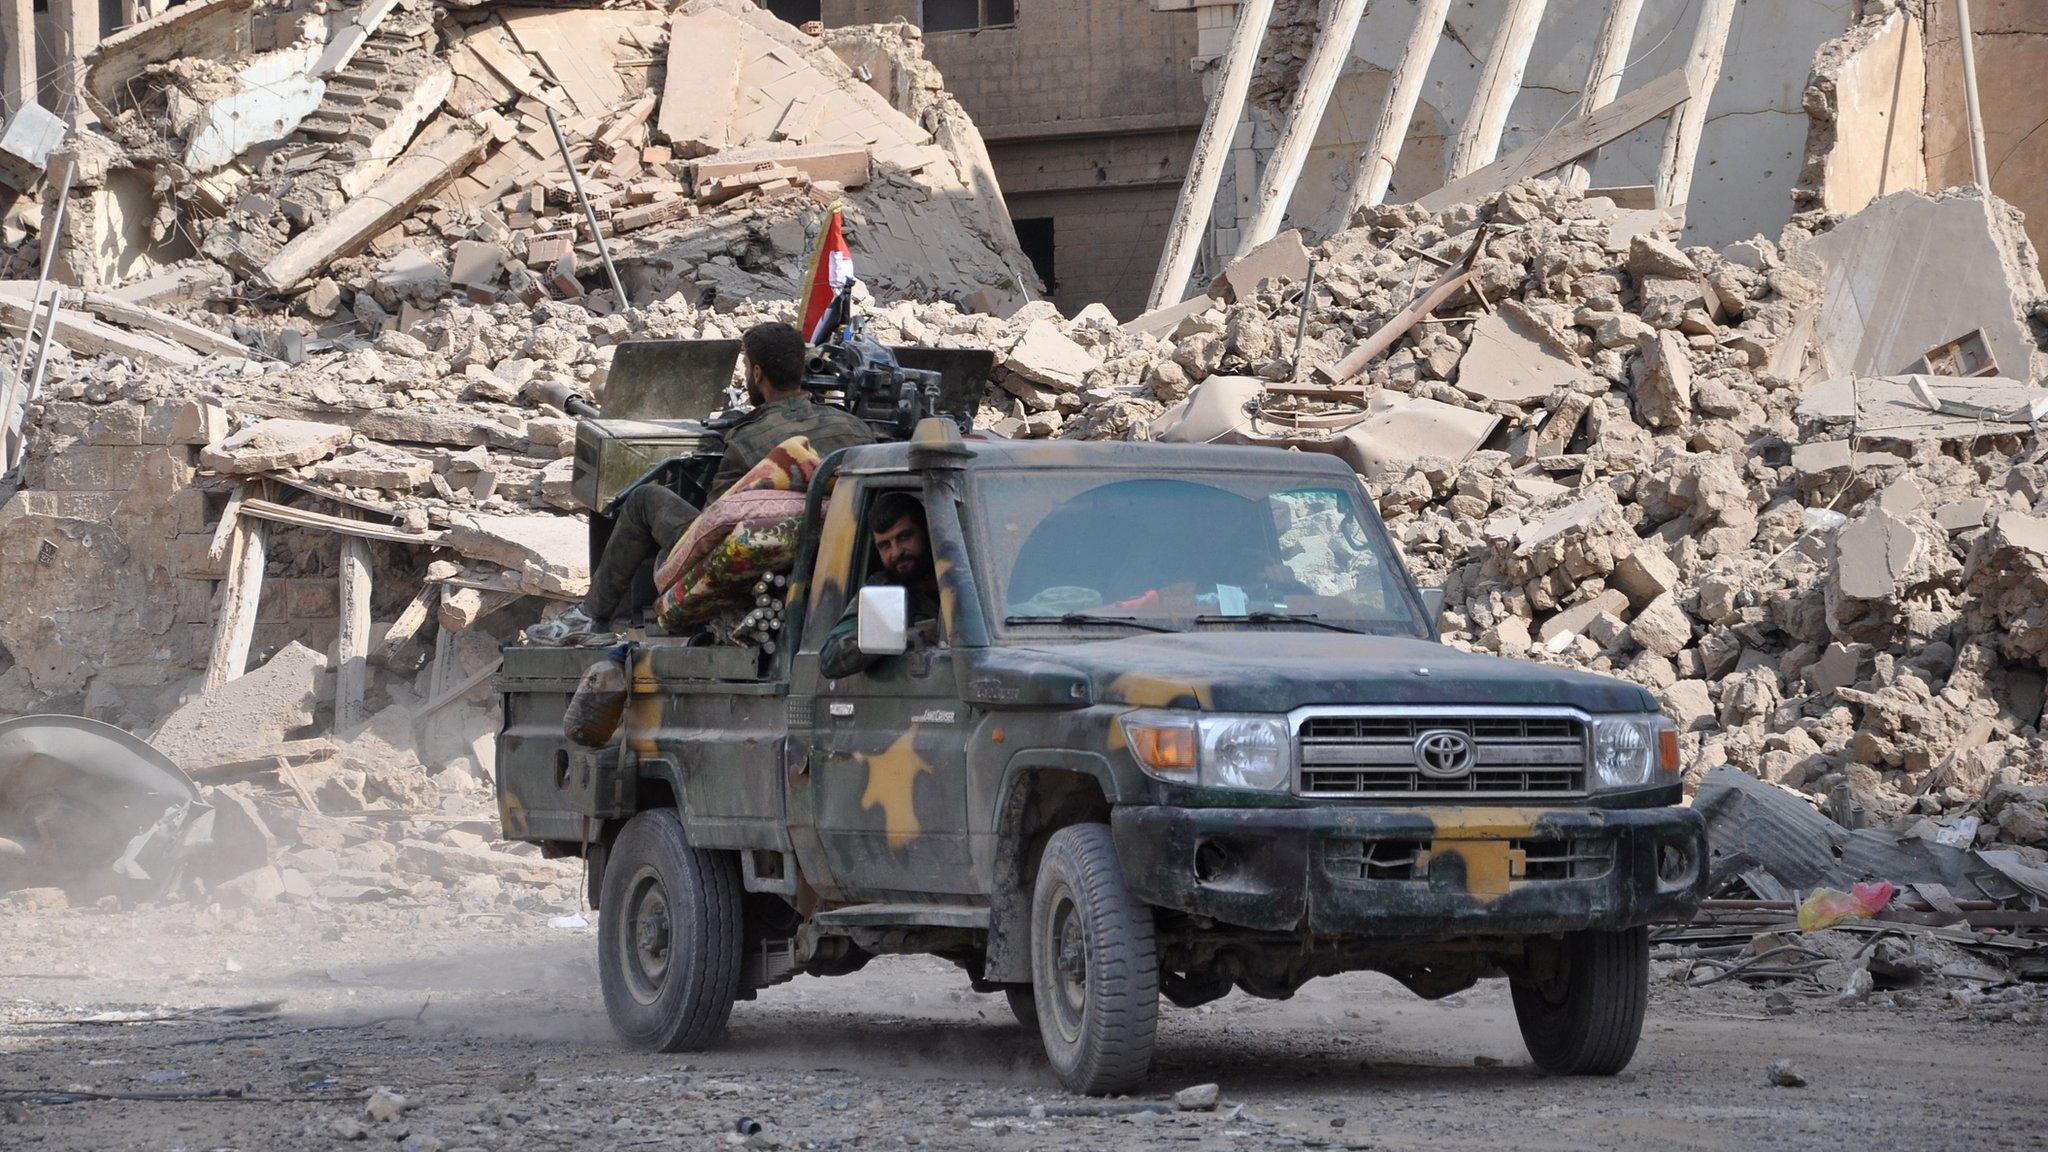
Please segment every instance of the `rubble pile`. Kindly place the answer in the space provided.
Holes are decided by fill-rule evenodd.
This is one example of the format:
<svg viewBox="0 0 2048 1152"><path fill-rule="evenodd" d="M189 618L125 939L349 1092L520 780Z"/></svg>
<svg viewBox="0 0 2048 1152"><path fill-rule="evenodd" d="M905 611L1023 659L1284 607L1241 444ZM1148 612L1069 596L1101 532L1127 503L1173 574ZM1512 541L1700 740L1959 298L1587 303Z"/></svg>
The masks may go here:
<svg viewBox="0 0 2048 1152"><path fill-rule="evenodd" d="M2045 456L2033 422L2043 410L2037 325L2047 316L2031 250L2001 206L1970 192L1896 195L1845 221L1809 215L1778 240L1681 250L1669 220L1533 181L1479 204L1430 215L1407 206L1380 210L1316 250L1316 294L1296 361L1307 252L1288 273L1234 294L1226 276L1212 295L1111 329L1092 319L1029 319L1000 370L1013 407L998 432L1277 444L1361 458L1391 531L1422 580L1446 588L1445 638L1458 646L1612 673L1650 688L1681 727L1690 784L1723 763L1815 797L1864 822L1972 827L1975 839L2046 857L2041 593L2048 575L2048 523L2036 513ZM2007 377L1942 377L1911 361L1842 364L1815 325L1865 271L1827 241L1868 226L1865 216L1975 221L1982 244L2007 248L2006 280L1954 269L1948 322L2014 340L1996 358ZM1333 389L1310 377L1390 321L1428 285L1464 265L1470 278L1351 380ZM1371 430L1389 410L1427 416L1398 435ZM1928 290L1892 278L1888 292Z"/></svg>
<svg viewBox="0 0 2048 1152"><path fill-rule="evenodd" d="M54 235L55 334L39 393L8 386L23 432L0 437L21 492L0 519L21 608L0 625L0 714L69 707L140 729L189 697L191 672L221 661L219 584L233 573L243 525L267 524L267 590L255 604L254 661L293 641L329 645L345 540L368 542L379 636L368 708L430 664L439 690L475 684L481 666L443 640L506 608L530 621L544 601L581 596L588 562L569 487L574 422L557 406L565 392L601 400L615 345L632 337L734 337L760 318L790 319L804 261L830 209L840 208L868 296L926 301L916 332L978 344L1002 326L976 310L1013 311L1035 292L978 133L904 24L807 35L737 0L564 11L385 0L302 20L288 7L210 0L110 35L89 59L87 94L101 124L60 137L38 195L8 196L0 278L0 340L15 365L45 241ZM559 123L607 251L601 251L554 135ZM58 171L72 182L61 227L52 209Z"/></svg>
<svg viewBox="0 0 2048 1152"><path fill-rule="evenodd" d="M327 658L294 642L264 665L164 718L147 743L129 741L155 768L141 763L118 776L109 767L122 749L52 738L83 722L69 717L29 717L0 727L0 889L19 905L55 907L179 899L231 908L282 903L335 907L366 903L451 901L468 911L544 915L572 911L580 905L576 868L540 859L530 847L499 843L493 789L495 709L460 702L422 715L416 699L392 703L351 734L313 723L320 704L332 701L335 676ZM80 824L96 824L106 833L81 848Z"/></svg>

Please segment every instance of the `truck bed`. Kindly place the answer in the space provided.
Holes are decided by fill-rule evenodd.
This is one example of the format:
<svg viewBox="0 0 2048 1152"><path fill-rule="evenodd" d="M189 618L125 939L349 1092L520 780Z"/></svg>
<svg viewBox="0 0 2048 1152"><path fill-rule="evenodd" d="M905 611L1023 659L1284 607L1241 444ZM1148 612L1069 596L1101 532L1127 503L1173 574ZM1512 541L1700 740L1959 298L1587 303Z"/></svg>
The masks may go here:
<svg viewBox="0 0 2048 1152"><path fill-rule="evenodd" d="M641 700L658 707L632 709L610 747L590 750L570 743L562 733L565 711L585 670L608 655L605 647L509 646L494 683L503 700L504 724L497 747L500 812L505 838L570 845L597 839L601 821L640 808L633 790L643 786L642 757L661 759L650 773L686 796L684 815L704 841L735 847L783 841L779 770L788 683L760 671L775 664L755 648L736 646L690 647L655 639L637 648L635 662Z"/></svg>

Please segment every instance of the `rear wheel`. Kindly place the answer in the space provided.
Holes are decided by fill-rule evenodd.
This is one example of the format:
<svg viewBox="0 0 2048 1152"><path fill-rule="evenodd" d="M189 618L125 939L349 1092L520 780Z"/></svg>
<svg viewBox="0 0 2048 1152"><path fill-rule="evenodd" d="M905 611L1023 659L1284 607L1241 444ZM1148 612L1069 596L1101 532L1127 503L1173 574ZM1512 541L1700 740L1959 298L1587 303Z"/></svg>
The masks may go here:
<svg viewBox="0 0 2048 1152"><path fill-rule="evenodd" d="M1065 1088L1078 1093L1100 1095L1127 1091L1139 1085L1151 1068L1159 1001L1159 974L1152 911L1129 893L1118 864L1109 827L1098 823L1066 827L1051 837L1042 856L1034 893L1031 941L1034 999L1041 1037L1049 1060Z"/></svg>
<svg viewBox="0 0 2048 1152"><path fill-rule="evenodd" d="M743 920L740 877L731 855L692 848L674 811L660 808L633 817L610 850L605 869L599 921L600 974L607 1011L617 1034L633 1047L671 1053L708 1046L722 1037L737 993L741 968Z"/></svg>
<svg viewBox="0 0 2048 1152"><path fill-rule="evenodd" d="M1512 999L1524 1041L1539 1068L1557 1075L1611 1075L1628 1066L1639 1041L1646 1008L1649 959L1647 928L1617 931L1586 931L1568 934L1560 940L1532 943L1527 974L1511 984Z"/></svg>

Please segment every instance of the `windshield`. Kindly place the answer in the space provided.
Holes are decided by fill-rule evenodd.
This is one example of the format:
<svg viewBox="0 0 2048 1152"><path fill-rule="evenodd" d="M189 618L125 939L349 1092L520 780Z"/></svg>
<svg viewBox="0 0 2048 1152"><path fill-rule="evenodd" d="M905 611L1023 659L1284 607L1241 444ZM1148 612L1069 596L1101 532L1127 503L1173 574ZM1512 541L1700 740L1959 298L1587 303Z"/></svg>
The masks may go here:
<svg viewBox="0 0 2048 1152"><path fill-rule="evenodd" d="M1189 628L1287 623L1278 616L1295 616L1304 625L1388 635L1427 636L1380 524L1362 507L1359 487L1324 478L1305 483L1299 474L1203 473L1197 478L1114 478L1099 472L993 469L975 472L970 494L981 559L975 569L999 621L1011 626L1104 622L1103 626Z"/></svg>

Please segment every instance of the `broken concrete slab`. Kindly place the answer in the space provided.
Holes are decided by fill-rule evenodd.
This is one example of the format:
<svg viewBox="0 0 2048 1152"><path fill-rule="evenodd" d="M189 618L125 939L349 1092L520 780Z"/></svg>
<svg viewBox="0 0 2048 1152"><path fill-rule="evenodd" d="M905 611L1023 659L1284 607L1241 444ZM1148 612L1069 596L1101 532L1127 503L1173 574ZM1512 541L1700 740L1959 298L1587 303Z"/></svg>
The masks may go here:
<svg viewBox="0 0 2048 1152"><path fill-rule="evenodd" d="M1801 424L1819 432L1838 435L1851 432L1867 441L1878 438L1923 442L1970 440L1984 435L2031 433L2042 414L2048 414L2048 390L2010 378L1897 375L1835 377L1810 385L1802 392L1796 412ZM1809 465L1819 463L1811 454L1821 450L1816 442L1805 443ZM1829 445L1830 460L1841 453L1844 440Z"/></svg>
<svg viewBox="0 0 2048 1152"><path fill-rule="evenodd" d="M1598 616L1605 615L1621 618L1628 609L1628 599L1620 590L1609 589L1592 598L1552 615L1538 627L1536 637L1538 641L1548 644L1563 636L1574 636L1585 630Z"/></svg>
<svg viewBox="0 0 2048 1152"><path fill-rule="evenodd" d="M199 354L237 359L251 357L252 350L233 338L180 318L108 293L84 292L77 295L82 306L103 319L130 329L150 333L181 344Z"/></svg>
<svg viewBox="0 0 2048 1152"><path fill-rule="evenodd" d="M1692 367L1684 338L1674 331L1660 330L1642 335L1638 342L1639 360L1637 365L1634 391L1637 414L1651 427L1674 427L1685 423L1691 416Z"/></svg>
<svg viewBox="0 0 2048 1152"><path fill-rule="evenodd" d="M1274 236L1231 263L1212 284L1209 294L1227 301L1236 301L1248 298L1263 287L1280 282L1302 282L1307 276L1310 258L1299 229L1289 229Z"/></svg>
<svg viewBox="0 0 2048 1152"><path fill-rule="evenodd" d="M1051 320L1040 320L1028 326L1009 351L1005 366L1011 374L1031 383L1062 392L1079 391L1084 375L1098 367L1098 362L1086 349L1063 334Z"/></svg>
<svg viewBox="0 0 2048 1152"><path fill-rule="evenodd" d="M246 58L252 47L251 15L255 0L195 0L164 10L161 15L129 25L101 39L85 59L84 86L86 98L103 119L111 121L123 94L152 66L178 60L210 60L226 64Z"/></svg>
<svg viewBox="0 0 2048 1152"><path fill-rule="evenodd" d="M1478 449L1501 422L1501 416L1384 390L1368 400L1366 417L1330 439L1326 450L1334 453L1371 482L1403 473L1419 461L1432 456L1460 463Z"/></svg>
<svg viewBox="0 0 2048 1152"><path fill-rule="evenodd" d="M152 367L185 368L197 365L203 358L185 347L146 333L130 332L102 321L91 315L59 307L54 330L56 342L77 356L109 355L126 357ZM33 301L0 294L0 331L20 335L30 321ZM48 314L45 310L39 323L46 323Z"/></svg>
<svg viewBox="0 0 2048 1152"><path fill-rule="evenodd" d="M433 471L432 462L399 449L379 444L373 444L363 449L334 457L314 464L311 471L314 479L347 487L408 491L426 482Z"/></svg>
<svg viewBox="0 0 2048 1152"><path fill-rule="evenodd" d="M1646 541L1617 559L1613 575L1614 583L1627 594L1632 604L1639 609L1680 586L1680 571L1657 540Z"/></svg>
<svg viewBox="0 0 2048 1152"><path fill-rule="evenodd" d="M325 83L314 72L326 44L326 27L316 18L307 19L308 31L294 43L270 52L260 53L239 64L231 91L200 109L188 134L182 162L194 174L210 173L258 145L285 139L319 106L326 93Z"/></svg>
<svg viewBox="0 0 2048 1152"><path fill-rule="evenodd" d="M2038 379L2048 366L2029 333L2025 315L2032 302L2048 294L2038 270L2019 254L2028 243L2011 209L1973 189L1952 189L1934 196L1907 190L1884 196L1787 256L1799 264L1818 263L1808 271L1822 286L1823 300L1817 334L1832 373L1882 375L1909 372L1927 349L1979 328L2004 373Z"/></svg>
<svg viewBox="0 0 2048 1152"><path fill-rule="evenodd" d="M1143 313L1124 323L1122 327L1125 331L1164 340L1171 338L1183 322L1215 306L1214 298L1204 295L1197 295L1179 303L1167 305Z"/></svg>
<svg viewBox="0 0 2048 1152"><path fill-rule="evenodd" d="M489 138L444 115L426 128L396 163L370 188L333 215L290 240L263 267L256 277L274 292L296 287L338 257L352 255L411 212L418 204L473 163L483 153Z"/></svg>
<svg viewBox="0 0 2048 1152"><path fill-rule="evenodd" d="M1483 316L1471 327L1468 346L1457 368L1456 388L1473 398L1522 405L1533 404L1569 387L1574 381L1585 378L1585 371L1541 338L1524 313L1503 309Z"/></svg>
<svg viewBox="0 0 2048 1152"><path fill-rule="evenodd" d="M1828 692L1853 686L1863 680L1870 672L1872 663L1872 648L1867 644L1837 642L1829 644L1806 671L1807 684L1815 691Z"/></svg>
<svg viewBox="0 0 2048 1152"><path fill-rule="evenodd" d="M63 120L39 105L31 103L20 109L0 130L0 183L23 192L30 190L43 178L51 154L61 146L68 130Z"/></svg>
<svg viewBox="0 0 2048 1152"><path fill-rule="evenodd" d="M479 241L460 241L454 246L449 280L457 286L487 290L494 287L503 271L507 255L503 246Z"/></svg>
<svg viewBox="0 0 2048 1152"><path fill-rule="evenodd" d="M723 13L676 13L668 26L667 75L655 121L658 136L684 157L699 156L726 148L736 107L740 75L744 60L745 26Z"/></svg>
<svg viewBox="0 0 2048 1152"><path fill-rule="evenodd" d="M170 714L152 734L150 743L183 767L220 761L239 752L259 753L283 741L289 733L314 723L316 703L324 692L332 692L326 683L327 657L296 642L286 645L264 665L197 697Z"/></svg>
<svg viewBox="0 0 2048 1152"><path fill-rule="evenodd" d="M530 593L575 598L587 592L589 576L588 533L580 518L540 514L476 515L455 525L448 539L449 545L465 555L495 563L515 574L519 588Z"/></svg>
<svg viewBox="0 0 2048 1152"><path fill-rule="evenodd" d="M302 466L328 457L350 441L353 432L345 426L300 420L272 419L261 421L202 449L200 456L201 464L218 472L233 475L250 475Z"/></svg>
<svg viewBox="0 0 2048 1152"><path fill-rule="evenodd" d="M1880 506L1851 521L1836 533L1835 583L1843 596L1855 599L1875 600L1893 596L1920 556L1923 543L1913 526Z"/></svg>
<svg viewBox="0 0 2048 1152"><path fill-rule="evenodd" d="M1709 683L1698 679L1686 679L1674 682L1663 689L1658 694L1664 713L1673 720L1681 732L1691 731L1713 720L1715 715Z"/></svg>
<svg viewBox="0 0 2048 1152"><path fill-rule="evenodd" d="M1692 643L1692 623L1671 595L1667 593L1655 598L1640 611L1630 626L1630 637L1645 651L1657 656L1672 657Z"/></svg>
<svg viewBox="0 0 2048 1152"><path fill-rule="evenodd" d="M848 189L866 186L870 177L870 151L865 147L841 145L802 145L769 143L726 149L696 162L689 169L689 182L693 187L767 169L777 169L801 174L813 183L830 182Z"/></svg>

